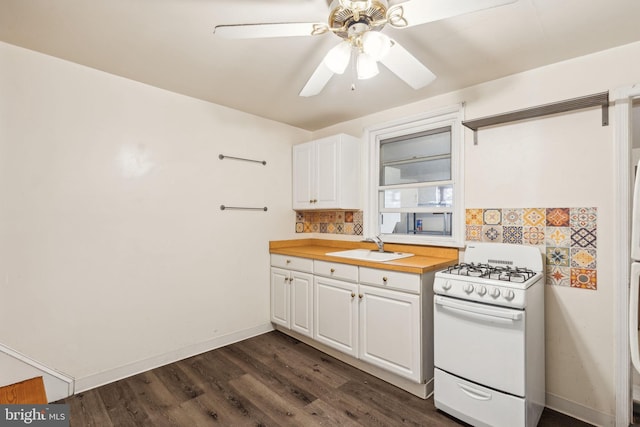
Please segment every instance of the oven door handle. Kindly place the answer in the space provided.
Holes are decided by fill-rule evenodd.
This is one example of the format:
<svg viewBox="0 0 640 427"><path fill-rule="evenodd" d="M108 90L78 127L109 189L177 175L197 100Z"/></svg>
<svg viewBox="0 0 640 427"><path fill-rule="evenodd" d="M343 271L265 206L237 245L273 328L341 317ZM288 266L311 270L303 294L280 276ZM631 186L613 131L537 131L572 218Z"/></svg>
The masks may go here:
<svg viewBox="0 0 640 427"><path fill-rule="evenodd" d="M512 322L521 320L523 316L522 311L494 308L482 306L482 304L458 302L442 296L436 296L434 301L436 305L440 305L444 308L453 310L467 316L483 320L507 322L511 323Z"/></svg>

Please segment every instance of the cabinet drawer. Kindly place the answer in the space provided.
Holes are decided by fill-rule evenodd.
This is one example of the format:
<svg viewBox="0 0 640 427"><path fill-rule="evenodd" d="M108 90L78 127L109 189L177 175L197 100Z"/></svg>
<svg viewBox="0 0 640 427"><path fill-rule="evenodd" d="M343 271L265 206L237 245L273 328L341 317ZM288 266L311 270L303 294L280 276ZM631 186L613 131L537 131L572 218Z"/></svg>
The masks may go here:
<svg viewBox="0 0 640 427"><path fill-rule="evenodd" d="M295 257L277 254L271 254L271 265L275 267L285 268L286 269L299 271L311 273L313 272L313 260L311 259Z"/></svg>
<svg viewBox="0 0 640 427"><path fill-rule="evenodd" d="M421 284L420 275L416 274L398 272L394 271L376 269L364 267L360 267L360 283L394 289L419 294L421 289Z"/></svg>
<svg viewBox="0 0 640 427"><path fill-rule="evenodd" d="M356 282L358 281L358 266L345 264L315 260L314 263L314 274L332 278Z"/></svg>

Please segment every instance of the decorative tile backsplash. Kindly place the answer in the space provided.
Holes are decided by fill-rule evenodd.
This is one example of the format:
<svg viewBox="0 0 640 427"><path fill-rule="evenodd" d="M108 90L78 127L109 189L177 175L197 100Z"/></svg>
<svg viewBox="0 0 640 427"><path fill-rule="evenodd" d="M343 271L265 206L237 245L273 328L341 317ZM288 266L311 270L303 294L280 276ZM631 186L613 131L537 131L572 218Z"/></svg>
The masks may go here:
<svg viewBox="0 0 640 427"><path fill-rule="evenodd" d="M597 208L520 208L516 209L466 209L466 241L497 242L537 246L546 257L546 283L550 285L565 286L593 290L597 290Z"/></svg>
<svg viewBox="0 0 640 427"><path fill-rule="evenodd" d="M363 235L363 215L362 211L296 211L296 233L323 233L332 234Z"/></svg>

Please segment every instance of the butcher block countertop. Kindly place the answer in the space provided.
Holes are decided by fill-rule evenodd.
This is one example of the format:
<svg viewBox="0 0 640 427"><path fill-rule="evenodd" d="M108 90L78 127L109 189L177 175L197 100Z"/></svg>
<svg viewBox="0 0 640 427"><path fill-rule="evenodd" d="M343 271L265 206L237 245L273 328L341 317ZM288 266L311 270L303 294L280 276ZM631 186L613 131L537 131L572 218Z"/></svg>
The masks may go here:
<svg viewBox="0 0 640 427"><path fill-rule="evenodd" d="M453 248L385 243L384 249L388 251L414 253L414 256L391 261L381 262L367 261L326 255L325 253L351 249L368 249L377 250L377 246L373 243L318 239L297 239L295 240L271 241L269 245L270 253L300 257L346 264L404 272L420 274L443 269L458 262L459 257L457 248Z"/></svg>

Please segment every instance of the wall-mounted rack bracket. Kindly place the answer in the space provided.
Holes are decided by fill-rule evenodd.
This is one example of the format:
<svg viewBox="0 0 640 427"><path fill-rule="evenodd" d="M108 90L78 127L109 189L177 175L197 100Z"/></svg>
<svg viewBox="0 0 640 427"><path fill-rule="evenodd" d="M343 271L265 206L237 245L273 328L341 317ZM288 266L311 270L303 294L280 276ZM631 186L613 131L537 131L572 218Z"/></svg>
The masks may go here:
<svg viewBox="0 0 640 427"><path fill-rule="evenodd" d="M228 156L221 154L220 154L218 159L223 160L224 158L248 162L259 163L266 166L267 162L263 160L258 160L243 158L238 157Z"/></svg>
<svg viewBox="0 0 640 427"><path fill-rule="evenodd" d="M607 126L609 123L609 91L591 95L543 105L477 119L463 121L462 124L468 128L474 131L474 145L478 145L477 132L479 128L493 126L516 121L530 119L555 114L599 106L602 108L602 126Z"/></svg>
<svg viewBox="0 0 640 427"><path fill-rule="evenodd" d="M221 205L219 210L240 210L261 211L265 211L265 212L269 209L266 207L241 207L229 206Z"/></svg>

